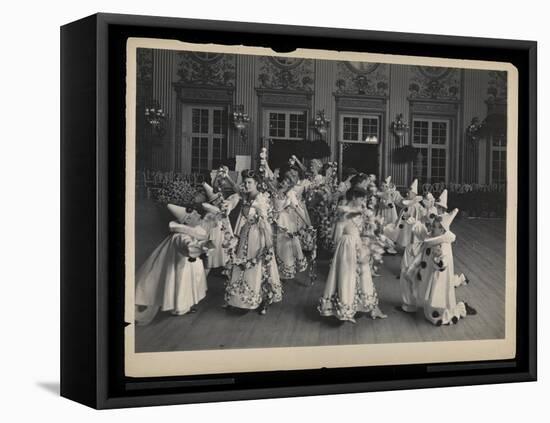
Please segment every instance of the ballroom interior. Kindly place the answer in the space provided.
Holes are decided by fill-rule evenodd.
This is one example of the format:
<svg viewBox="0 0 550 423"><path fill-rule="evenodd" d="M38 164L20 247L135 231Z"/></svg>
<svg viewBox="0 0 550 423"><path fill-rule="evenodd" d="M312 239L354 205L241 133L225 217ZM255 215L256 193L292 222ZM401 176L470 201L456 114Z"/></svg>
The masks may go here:
<svg viewBox="0 0 550 423"><path fill-rule="evenodd" d="M137 57L136 160L136 266L140 265L166 235L170 215L155 193L179 178L194 183L208 179L212 171L226 164L231 171L257 166L261 147L266 147L271 168L280 167L292 155L337 163L340 172L348 167L383 178L389 175L400 190L406 189L414 177L419 179L420 195L430 191L437 196L443 188L449 189L449 208L459 207L462 211L453 228L458 237L453 246L456 272L464 272L471 283L457 289L457 296L479 310L478 315L465 319L455 326L435 328L419 316L411 316L396 310L399 303L399 256L387 256L375 283L388 319L373 321L368 317L360 318L355 326L320 317L316 307L329 266L329 258L318 258L318 281L311 285L306 274L299 274L295 280L284 282L284 302L273 306L265 317L253 311L239 314L221 308L225 278L214 271L208 277L208 296L198 305L196 313L176 317L164 312L148 326L136 327L136 352L257 347L493 339L504 337L505 281L506 139L507 73L484 70L293 58L139 49Z"/></svg>
<svg viewBox="0 0 550 423"><path fill-rule="evenodd" d="M288 159L288 155L297 152L304 158L318 157L325 161L337 162L340 170L349 167L381 177L391 175L397 186L406 187L415 176L422 184L447 184L504 185L506 181L506 133L507 85L506 72L484 70L279 57L175 51L139 48L137 60L137 115L136 123L137 171L169 172L184 175L205 174L225 163L232 169L245 165L256 167L260 148L267 147L272 167L277 167Z"/></svg>

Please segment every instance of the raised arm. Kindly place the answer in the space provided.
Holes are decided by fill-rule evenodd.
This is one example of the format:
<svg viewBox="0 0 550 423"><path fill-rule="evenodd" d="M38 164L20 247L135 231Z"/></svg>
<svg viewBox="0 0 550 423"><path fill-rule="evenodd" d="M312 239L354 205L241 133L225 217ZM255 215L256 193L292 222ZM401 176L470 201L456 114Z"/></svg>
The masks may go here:
<svg viewBox="0 0 550 423"><path fill-rule="evenodd" d="M239 186L236 182L232 180L228 173L224 173L223 177L230 185L235 193L240 193L240 191L241 191Z"/></svg>
<svg viewBox="0 0 550 423"><path fill-rule="evenodd" d="M292 154L291 159L304 173L307 171L307 169L294 154L293 156Z"/></svg>

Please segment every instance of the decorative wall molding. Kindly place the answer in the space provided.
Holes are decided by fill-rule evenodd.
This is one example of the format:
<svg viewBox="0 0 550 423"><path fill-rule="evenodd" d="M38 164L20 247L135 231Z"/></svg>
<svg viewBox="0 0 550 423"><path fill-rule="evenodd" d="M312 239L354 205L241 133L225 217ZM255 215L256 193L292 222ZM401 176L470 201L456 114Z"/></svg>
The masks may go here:
<svg viewBox="0 0 550 423"><path fill-rule="evenodd" d="M487 104L494 103L507 103L507 71L489 71L489 78L487 90L487 97L486 102Z"/></svg>
<svg viewBox="0 0 550 423"><path fill-rule="evenodd" d="M275 90L269 90L256 88L259 99L260 105L264 107L271 106L280 106L301 107L309 109L311 105L312 92L308 91Z"/></svg>
<svg viewBox="0 0 550 423"><path fill-rule="evenodd" d="M218 86L235 87L235 66L236 60L235 55L227 54L218 54L198 52L176 52L177 72L179 82L187 84L196 84L208 86Z"/></svg>
<svg viewBox="0 0 550 423"><path fill-rule="evenodd" d="M259 63L258 84L259 88L266 89L281 89L286 90L313 91L315 76L313 59L302 59L278 57L260 56L258 59Z"/></svg>
<svg viewBox="0 0 550 423"><path fill-rule="evenodd" d="M389 90L389 65L380 63L358 62L337 62L336 69L336 92L339 94L358 95L381 96L388 96Z"/></svg>
<svg viewBox="0 0 550 423"><path fill-rule="evenodd" d="M234 89L231 87L218 87L194 85L189 85L176 82L173 84L177 97L178 101L185 103L207 102L210 103L223 103L225 104L233 102L233 93Z"/></svg>
<svg viewBox="0 0 550 423"><path fill-rule="evenodd" d="M460 69L443 67L421 66L409 66L409 98L447 100L460 100L461 84Z"/></svg>
<svg viewBox="0 0 550 423"><path fill-rule="evenodd" d="M460 102L456 101L429 100L414 98L409 98L410 105L410 109L413 114L431 114L452 115L456 115L459 109Z"/></svg>
<svg viewBox="0 0 550 423"><path fill-rule="evenodd" d="M380 96L369 96L347 95L336 93L334 93L336 104L337 109L341 110L344 109L357 109L368 110L385 111L386 109L387 98Z"/></svg>
<svg viewBox="0 0 550 423"><path fill-rule="evenodd" d="M153 76L153 49L139 48L137 50L137 57L136 61L137 65L137 83L151 83Z"/></svg>

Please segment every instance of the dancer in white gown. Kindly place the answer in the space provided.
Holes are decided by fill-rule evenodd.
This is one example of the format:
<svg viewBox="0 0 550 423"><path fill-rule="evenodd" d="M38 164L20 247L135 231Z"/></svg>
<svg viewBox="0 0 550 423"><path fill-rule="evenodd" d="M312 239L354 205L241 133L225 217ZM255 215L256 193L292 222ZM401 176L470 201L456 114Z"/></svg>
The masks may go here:
<svg viewBox="0 0 550 423"><path fill-rule="evenodd" d="M220 192L215 194L212 187L205 182L203 186L208 202L203 204L203 208L207 211L204 219L209 238L213 244L213 249L209 252L206 265L206 270L207 274L212 269L225 267L229 258L227 251L223 245L225 238L233 236L233 232L229 218L229 215L238 201L238 194L233 194L225 200Z"/></svg>
<svg viewBox="0 0 550 423"><path fill-rule="evenodd" d="M265 314L269 305L281 301L283 292L274 253L272 228L269 219L271 205L268 196L258 190L259 176L254 170L244 170L242 174L245 190L235 199L242 202L240 214L235 227L235 233L238 237L238 242L230 260L230 266L229 278L225 292L225 303L229 306L244 309L259 309L261 314Z"/></svg>
<svg viewBox="0 0 550 423"><path fill-rule="evenodd" d="M168 208L178 220L170 223L169 227L171 232L153 252L136 272L136 282L135 299L136 309L135 316L137 325L145 325L151 322L159 310L170 311L176 315L182 315L194 310L194 306L200 302L206 295L207 285L203 262L199 257L211 247L206 230L201 225L201 215L195 210L169 204Z"/></svg>
<svg viewBox="0 0 550 423"><path fill-rule="evenodd" d="M340 227L341 229L336 236L336 248L326 281L323 295L320 299L318 309L321 316L334 316L340 320L355 323L355 313L360 312L370 313L373 319L386 317L378 307L378 295L371 274L368 241L362 239L361 234L363 227L363 215L361 211L350 211L343 215Z"/></svg>
<svg viewBox="0 0 550 423"><path fill-rule="evenodd" d="M275 251L279 272L282 279L294 279L297 272L302 272L306 270L308 263L306 258L303 252L299 234L300 229L304 226L305 215L303 209L292 188L295 182L292 177L290 172L285 172L281 179L279 186L272 196L273 210L273 218L275 230Z"/></svg>

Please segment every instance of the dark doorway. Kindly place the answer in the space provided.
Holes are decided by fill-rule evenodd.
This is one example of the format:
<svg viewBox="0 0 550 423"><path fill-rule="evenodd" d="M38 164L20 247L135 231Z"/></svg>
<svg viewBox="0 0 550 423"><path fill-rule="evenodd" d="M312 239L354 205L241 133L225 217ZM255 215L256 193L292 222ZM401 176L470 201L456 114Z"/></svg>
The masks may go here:
<svg viewBox="0 0 550 423"><path fill-rule="evenodd" d="M342 147L343 151L342 156L342 169L349 168L353 168L360 172L368 174L373 174L379 177L378 173L379 171L379 148L378 144L348 143L343 143Z"/></svg>
<svg viewBox="0 0 550 423"><path fill-rule="evenodd" d="M288 163L291 156L294 155L301 159L300 145L300 141L294 140L277 139L275 140L270 140L269 144L268 159L269 165L273 170L281 167Z"/></svg>

